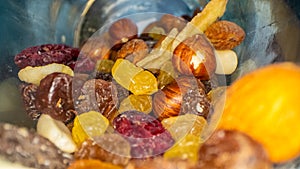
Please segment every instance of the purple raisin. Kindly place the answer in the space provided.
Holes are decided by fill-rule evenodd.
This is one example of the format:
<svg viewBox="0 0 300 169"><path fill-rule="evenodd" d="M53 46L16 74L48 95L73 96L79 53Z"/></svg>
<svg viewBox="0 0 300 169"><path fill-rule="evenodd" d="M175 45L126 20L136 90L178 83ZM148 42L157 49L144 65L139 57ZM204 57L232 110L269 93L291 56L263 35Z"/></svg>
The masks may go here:
<svg viewBox="0 0 300 169"><path fill-rule="evenodd" d="M117 90L114 84L101 79L91 79L84 83L84 84L81 90L81 94L76 101L76 110L80 113L84 113L92 110L97 111L104 115L104 116L110 120L112 120L115 116L117 112L118 99L117 96Z"/></svg>
<svg viewBox="0 0 300 169"><path fill-rule="evenodd" d="M201 87L192 87L187 90L182 99L181 110L181 114L195 114L201 116L203 116L206 120L208 116L211 109L210 102L205 92L205 89Z"/></svg>
<svg viewBox="0 0 300 169"><path fill-rule="evenodd" d="M48 75L43 79L42 79L36 93L36 106L39 111L50 116L55 119L63 122L66 123L70 122L75 116L75 110L73 102L72 91L72 76L62 73L53 73Z"/></svg>
<svg viewBox="0 0 300 169"><path fill-rule="evenodd" d="M36 120L40 117L41 113L37 108L35 103L36 101L36 94L38 86L33 84L23 84L20 86L22 91L22 97L25 109L27 114L32 120Z"/></svg>
<svg viewBox="0 0 300 169"><path fill-rule="evenodd" d="M41 66L53 63L58 63L67 65L72 62L76 61L80 51L79 50L78 48L74 48L66 45L60 44L45 44L43 45L30 47L25 49L15 56L14 60L16 65L21 69L26 67L27 66Z"/></svg>
<svg viewBox="0 0 300 169"><path fill-rule="evenodd" d="M131 156L134 158L146 158L163 154L166 150L170 148L174 143L174 141L169 133L162 125L157 119L149 115L136 111L128 111L121 114L114 119L113 124L116 131L121 134L124 138L128 140L131 145Z"/></svg>
<svg viewBox="0 0 300 169"><path fill-rule="evenodd" d="M86 56L82 55L80 55L76 61L74 61L67 66L71 66L69 67L73 68L74 72L79 73L89 73L94 71L95 69L95 67L96 63L90 58Z"/></svg>

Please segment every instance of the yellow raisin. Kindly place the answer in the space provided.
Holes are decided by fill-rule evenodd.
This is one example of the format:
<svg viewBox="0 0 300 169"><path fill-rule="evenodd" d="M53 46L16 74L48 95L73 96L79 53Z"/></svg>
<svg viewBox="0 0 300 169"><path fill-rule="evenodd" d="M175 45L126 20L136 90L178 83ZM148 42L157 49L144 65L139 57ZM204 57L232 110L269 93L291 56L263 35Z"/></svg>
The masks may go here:
<svg viewBox="0 0 300 169"><path fill-rule="evenodd" d="M148 71L144 71L140 72L134 76L129 87L129 89L133 94L138 95L150 95L154 93L158 90L158 85L156 77L150 72Z"/></svg>

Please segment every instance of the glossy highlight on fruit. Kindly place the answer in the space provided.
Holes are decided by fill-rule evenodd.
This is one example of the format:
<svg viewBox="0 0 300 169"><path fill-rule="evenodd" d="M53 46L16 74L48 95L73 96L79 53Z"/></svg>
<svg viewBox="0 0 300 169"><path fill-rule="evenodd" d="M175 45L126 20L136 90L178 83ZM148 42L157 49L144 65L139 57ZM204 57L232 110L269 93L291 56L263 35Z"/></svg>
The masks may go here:
<svg viewBox="0 0 300 169"><path fill-rule="evenodd" d="M282 163L294 159L300 155L300 127L299 123L300 115L300 108L299 104L300 96L300 67L292 63L286 62L282 63L272 64L256 70L242 77L234 83L227 89L225 107L219 124L219 128L224 129L231 129L241 131L247 134L257 141L262 144L267 151L272 161L276 163Z"/></svg>

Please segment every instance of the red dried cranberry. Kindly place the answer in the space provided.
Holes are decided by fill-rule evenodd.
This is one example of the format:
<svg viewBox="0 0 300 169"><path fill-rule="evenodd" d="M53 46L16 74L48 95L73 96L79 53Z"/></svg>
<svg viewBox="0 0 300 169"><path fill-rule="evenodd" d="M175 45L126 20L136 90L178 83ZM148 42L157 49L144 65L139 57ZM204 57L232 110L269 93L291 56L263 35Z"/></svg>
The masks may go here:
<svg viewBox="0 0 300 169"><path fill-rule="evenodd" d="M80 55L77 60L78 61L74 61L67 66L69 66L74 69L74 72L79 73L89 73L94 71L96 63L90 58L86 56L82 55Z"/></svg>
<svg viewBox="0 0 300 169"><path fill-rule="evenodd" d="M22 51L18 54L15 56L14 60L16 65L21 69L26 67L27 66L41 66L53 63L58 63L67 65L71 62L76 61L80 51L79 50L78 48L69 47L69 46L61 44L45 44L43 45L30 47Z"/></svg>
<svg viewBox="0 0 300 169"><path fill-rule="evenodd" d="M131 156L134 158L145 158L162 154L163 153L174 144L174 140L172 138L170 134L162 125L158 120L151 116L137 111L128 111L121 114L114 119L113 123L114 129L126 138L130 142L131 146Z"/></svg>
<svg viewBox="0 0 300 169"><path fill-rule="evenodd" d="M48 75L43 79L41 81L36 94L36 106L39 111L45 114L49 114L52 118L59 120L65 123L67 123L71 121L75 116L75 112L73 103L72 90L72 76L62 73L53 73L49 75Z"/></svg>

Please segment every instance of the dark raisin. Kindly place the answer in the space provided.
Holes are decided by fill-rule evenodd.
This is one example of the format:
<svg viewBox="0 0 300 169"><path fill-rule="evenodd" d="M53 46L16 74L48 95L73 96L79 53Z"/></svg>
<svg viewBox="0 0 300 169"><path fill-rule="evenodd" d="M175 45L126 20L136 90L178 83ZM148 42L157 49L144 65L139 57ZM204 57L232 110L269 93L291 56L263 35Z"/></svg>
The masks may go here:
<svg viewBox="0 0 300 169"><path fill-rule="evenodd" d="M40 117L41 113L37 108L35 103L36 101L36 94L38 86L33 84L23 84L20 86L22 91L22 97L25 109L27 114L32 120L36 120Z"/></svg>
<svg viewBox="0 0 300 169"><path fill-rule="evenodd" d="M134 111L128 111L121 114L114 119L113 124L116 131L121 134L124 138L130 142L131 146L131 156L134 158L146 158L162 154L174 144L174 140L172 138L170 134L162 125L158 120L151 116L140 112Z"/></svg>
<svg viewBox="0 0 300 169"><path fill-rule="evenodd" d="M111 82L113 78L111 74L110 73L102 72L97 72L95 78L97 79L101 79L106 81Z"/></svg>
<svg viewBox="0 0 300 169"><path fill-rule="evenodd" d="M55 119L67 123L74 119L76 113L75 113L72 94L72 76L62 73L53 73L49 75L48 75L43 79L41 81L36 94L36 106L39 111L50 116Z"/></svg>
<svg viewBox="0 0 300 169"><path fill-rule="evenodd" d="M41 136L35 132L22 127L18 127L10 124L4 123L0 123L0 140L1 144L0 149L0 155L4 157L10 161L20 163L25 166L30 167L42 169L65 169L69 165L72 160L72 156L70 154L64 153L57 148L54 144L47 139Z"/></svg>
<svg viewBox="0 0 300 169"><path fill-rule="evenodd" d="M200 87L196 87L198 88L189 88L182 98L181 110L181 114L195 114L201 116L203 116L206 120L210 110L210 101L207 96L204 89Z"/></svg>
<svg viewBox="0 0 300 169"><path fill-rule="evenodd" d="M78 151L75 152L75 159L97 159L105 162L109 162L113 164L118 165L124 166L129 162L130 156L130 145L128 141L126 140L121 136L117 134L104 134L104 135L97 137L92 138L94 139L89 139L82 143L78 150Z"/></svg>
<svg viewBox="0 0 300 169"><path fill-rule="evenodd" d="M78 98L76 102L76 110L80 113L84 113L92 110L97 111L104 115L104 116L110 120L112 120L117 112L118 99L117 96L117 90L114 84L101 79L91 79L84 83L84 84L81 90L81 94Z"/></svg>
<svg viewBox="0 0 300 169"><path fill-rule="evenodd" d="M71 62L76 61L80 51L79 50L78 48L69 47L69 46L61 44L45 44L43 45L30 47L22 51L18 54L15 56L14 60L16 65L21 69L26 67L27 66L41 66L46 65L52 63L59 63L67 65Z"/></svg>
<svg viewBox="0 0 300 169"><path fill-rule="evenodd" d="M95 64L96 66L95 60L94 62L91 58L81 55L80 55L77 60L71 63L70 67L74 69L74 72L79 73L89 73L94 71L95 69Z"/></svg>

